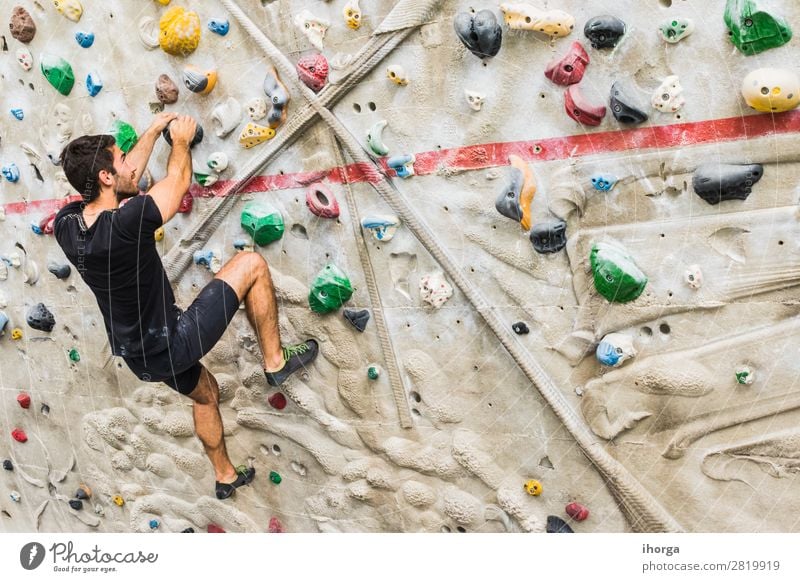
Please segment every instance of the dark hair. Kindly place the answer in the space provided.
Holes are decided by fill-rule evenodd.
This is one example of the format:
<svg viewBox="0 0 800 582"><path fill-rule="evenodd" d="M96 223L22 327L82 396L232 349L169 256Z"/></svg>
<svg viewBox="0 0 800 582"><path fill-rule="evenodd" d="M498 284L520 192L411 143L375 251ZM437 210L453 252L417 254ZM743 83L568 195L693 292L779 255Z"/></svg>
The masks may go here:
<svg viewBox="0 0 800 582"><path fill-rule="evenodd" d="M98 175L101 170L105 170L112 174L116 174L113 164L113 155L111 148L115 143L115 138L110 135L93 135L89 136L83 136L72 141L62 150L60 157L60 163L69 182L72 186L82 197L85 203L89 203L99 196L100 191Z"/></svg>

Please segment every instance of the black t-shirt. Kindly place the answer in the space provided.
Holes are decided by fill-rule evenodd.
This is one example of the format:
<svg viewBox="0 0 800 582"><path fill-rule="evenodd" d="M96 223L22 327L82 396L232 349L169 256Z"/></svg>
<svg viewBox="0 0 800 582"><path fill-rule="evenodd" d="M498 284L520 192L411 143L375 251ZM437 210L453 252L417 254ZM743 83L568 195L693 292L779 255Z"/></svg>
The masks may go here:
<svg viewBox="0 0 800 582"><path fill-rule="evenodd" d="M182 310L175 305L174 295L156 248L154 233L162 224L162 215L150 195L139 195L130 199L120 208L101 212L94 223L88 229L82 215L82 201L69 203L59 211L54 222L54 234L64 253L93 292L103 315L112 353L119 356L136 356L157 354L167 349L169 336Z"/></svg>

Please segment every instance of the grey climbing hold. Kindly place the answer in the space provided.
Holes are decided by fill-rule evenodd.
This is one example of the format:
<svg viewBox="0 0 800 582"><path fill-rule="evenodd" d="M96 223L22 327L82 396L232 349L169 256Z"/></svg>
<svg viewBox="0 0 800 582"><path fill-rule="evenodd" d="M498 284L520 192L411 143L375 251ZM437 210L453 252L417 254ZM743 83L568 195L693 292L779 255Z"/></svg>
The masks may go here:
<svg viewBox="0 0 800 582"><path fill-rule="evenodd" d="M47 332L51 332L55 324L55 320L53 315L43 303L38 303L29 310L26 318L28 325L34 329Z"/></svg>
<svg viewBox="0 0 800 582"><path fill-rule="evenodd" d="M546 533L574 533L571 527L562 519L556 516L551 515L547 517Z"/></svg>
<svg viewBox="0 0 800 582"><path fill-rule="evenodd" d="M460 40L472 54L480 58L495 56L499 52L502 41L502 29L493 12L489 10L482 10L474 14L467 12L461 12L457 14L454 20L455 31Z"/></svg>
<svg viewBox="0 0 800 582"><path fill-rule="evenodd" d="M566 222L562 220L539 223L533 227L530 233L530 239L533 246L536 251L543 254L558 252L566 246Z"/></svg>
<svg viewBox="0 0 800 582"><path fill-rule="evenodd" d="M0 336L4 333L6 325L8 324L9 320L8 316L2 311L0 311Z"/></svg>
<svg viewBox="0 0 800 582"><path fill-rule="evenodd" d="M636 124L641 123L647 120L648 116L644 109L638 105L637 101L632 95L631 91L618 81L613 84L611 89L610 106L612 113L616 119L622 123L631 124Z"/></svg>
<svg viewBox="0 0 800 582"><path fill-rule="evenodd" d="M190 149L202 142L204 135L203 129L201 125L197 123L195 134L190 144ZM172 146L172 140L168 125L162 130L162 135L171 148Z"/></svg>
<svg viewBox="0 0 800 582"><path fill-rule="evenodd" d="M522 220L522 210L520 206L520 197L524 179L523 172L519 169L511 166L511 180L508 186L504 191L500 193L496 199L495 206L498 212L504 216L518 222Z"/></svg>
<svg viewBox="0 0 800 582"><path fill-rule="evenodd" d="M343 314L344 318L348 321L360 332L364 332L367 324L370 318L370 312L366 309L358 311L349 309L344 309Z"/></svg>
<svg viewBox="0 0 800 582"><path fill-rule="evenodd" d="M595 17L588 20L584 28L584 34L590 42L594 49L614 48L625 33L626 29L625 23L620 19L614 16L606 15Z"/></svg>
<svg viewBox="0 0 800 582"><path fill-rule="evenodd" d="M79 499L70 499L68 503L71 508L75 510L82 510L83 506L83 502Z"/></svg>
<svg viewBox="0 0 800 582"><path fill-rule="evenodd" d="M514 332L518 335L524 335L529 334L530 330L526 323L522 321L512 324L512 328Z"/></svg>
<svg viewBox="0 0 800 582"><path fill-rule="evenodd" d="M710 163L703 164L696 169L692 179L692 185L695 192L709 204L714 205L723 201L736 199L745 200L752 191L752 186L760 180L763 175L763 166L759 164L747 164L743 165Z"/></svg>

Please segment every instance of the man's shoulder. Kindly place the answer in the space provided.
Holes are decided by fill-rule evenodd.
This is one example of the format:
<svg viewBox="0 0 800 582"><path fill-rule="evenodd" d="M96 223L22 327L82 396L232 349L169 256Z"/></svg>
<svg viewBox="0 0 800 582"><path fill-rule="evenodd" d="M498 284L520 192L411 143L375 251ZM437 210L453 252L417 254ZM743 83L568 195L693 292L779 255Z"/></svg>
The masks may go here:
<svg viewBox="0 0 800 582"><path fill-rule="evenodd" d="M74 201L66 205L59 210L54 220L54 224L56 224L63 218L69 215L79 213L81 210L82 201Z"/></svg>

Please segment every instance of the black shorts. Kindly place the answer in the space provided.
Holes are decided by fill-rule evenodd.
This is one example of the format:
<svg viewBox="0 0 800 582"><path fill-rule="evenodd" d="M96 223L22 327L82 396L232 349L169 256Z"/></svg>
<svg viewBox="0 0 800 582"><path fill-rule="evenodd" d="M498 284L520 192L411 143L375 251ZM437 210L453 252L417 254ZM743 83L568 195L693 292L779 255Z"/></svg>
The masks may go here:
<svg viewBox="0 0 800 582"><path fill-rule="evenodd" d="M234 289L224 280L215 278L203 288L194 301L181 315L170 336L168 349L158 354L132 358L127 356L123 358L130 369L141 380L151 382L163 382L184 395L193 391L197 385L203 368L199 361L205 354L213 348L222 336L239 307L240 302Z"/></svg>

